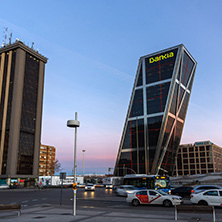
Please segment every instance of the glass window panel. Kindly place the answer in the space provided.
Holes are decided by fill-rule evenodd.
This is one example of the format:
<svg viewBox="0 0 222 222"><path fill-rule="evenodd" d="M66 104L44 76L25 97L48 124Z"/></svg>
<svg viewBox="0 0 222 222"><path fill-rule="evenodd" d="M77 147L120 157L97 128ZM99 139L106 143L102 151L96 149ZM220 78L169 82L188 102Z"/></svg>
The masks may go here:
<svg viewBox="0 0 222 222"><path fill-rule="evenodd" d="M162 84L160 84L153 86L149 87L146 89L147 95L147 114L157 113L159 112L163 112L165 108L167 98L170 85L170 82Z"/></svg>
<svg viewBox="0 0 222 222"><path fill-rule="evenodd" d="M162 123L162 116L158 116L156 117L148 118L148 138L149 146L156 146L157 144L158 139L159 135L160 128Z"/></svg>
<svg viewBox="0 0 222 222"><path fill-rule="evenodd" d="M178 99L177 98L178 90L178 86L179 86L176 82L174 92L171 105L170 110L171 113L175 115L176 115L177 103Z"/></svg>
<svg viewBox="0 0 222 222"><path fill-rule="evenodd" d="M143 89L138 89L140 90L135 90L135 93L132 106L130 114L130 117L140 116L143 115L144 111L143 113Z"/></svg>
<svg viewBox="0 0 222 222"><path fill-rule="evenodd" d="M132 155L131 157L131 152L122 152L120 157L119 166L119 167L125 165L126 166L130 166L131 165L131 161Z"/></svg>
<svg viewBox="0 0 222 222"><path fill-rule="evenodd" d="M142 72L142 63L140 66L140 70L137 82L137 85L135 86L139 86L143 85Z"/></svg>
<svg viewBox="0 0 222 222"><path fill-rule="evenodd" d="M181 81L184 86L187 86L188 81L193 68L194 64L187 54L188 53L184 52L183 62L182 71L182 76Z"/></svg>
<svg viewBox="0 0 222 222"><path fill-rule="evenodd" d="M137 119L139 120L128 121L128 123L124 140L122 149L136 148L137 146L137 137L138 139L138 143L139 147L144 147L144 120L142 119Z"/></svg>

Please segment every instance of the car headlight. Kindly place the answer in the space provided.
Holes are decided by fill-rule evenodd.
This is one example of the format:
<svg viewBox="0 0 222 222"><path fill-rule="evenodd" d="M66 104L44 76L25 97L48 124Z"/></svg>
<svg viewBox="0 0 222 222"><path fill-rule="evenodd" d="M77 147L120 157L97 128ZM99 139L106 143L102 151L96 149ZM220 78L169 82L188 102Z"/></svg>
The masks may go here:
<svg viewBox="0 0 222 222"><path fill-rule="evenodd" d="M172 197L173 200L180 200L180 198Z"/></svg>

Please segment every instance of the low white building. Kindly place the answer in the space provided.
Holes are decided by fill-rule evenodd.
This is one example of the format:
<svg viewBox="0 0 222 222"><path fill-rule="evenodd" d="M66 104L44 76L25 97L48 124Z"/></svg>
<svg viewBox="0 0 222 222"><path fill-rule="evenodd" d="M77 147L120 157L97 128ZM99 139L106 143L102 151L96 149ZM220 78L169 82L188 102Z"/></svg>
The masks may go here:
<svg viewBox="0 0 222 222"><path fill-rule="evenodd" d="M62 183L62 179L61 181L60 176L40 176L39 178L39 182L43 185L42 186L52 185L54 186L61 185ZM73 184L74 177L72 176L66 176L66 180L65 178L63 181L63 185L69 185ZM83 177L81 176L77 176L76 179L77 184L82 184L83 182Z"/></svg>

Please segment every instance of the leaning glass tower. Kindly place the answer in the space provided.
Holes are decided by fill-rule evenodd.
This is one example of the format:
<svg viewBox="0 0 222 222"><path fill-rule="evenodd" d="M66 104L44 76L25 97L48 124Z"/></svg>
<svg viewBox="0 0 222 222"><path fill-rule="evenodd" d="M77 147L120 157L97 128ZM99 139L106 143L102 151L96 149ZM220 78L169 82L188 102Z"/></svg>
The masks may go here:
<svg viewBox="0 0 222 222"><path fill-rule="evenodd" d="M182 44L177 46L144 56L140 58L136 76L130 101L123 131L115 166L114 174L117 176L122 176L126 174L165 174L172 175L174 170L176 156L181 137L190 96L193 81L197 63L185 47Z"/></svg>

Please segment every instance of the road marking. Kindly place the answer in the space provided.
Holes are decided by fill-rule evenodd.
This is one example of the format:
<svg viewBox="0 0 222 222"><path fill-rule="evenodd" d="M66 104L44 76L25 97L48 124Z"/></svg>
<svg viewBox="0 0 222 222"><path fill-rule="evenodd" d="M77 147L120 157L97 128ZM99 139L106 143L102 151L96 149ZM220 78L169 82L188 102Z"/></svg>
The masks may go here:
<svg viewBox="0 0 222 222"><path fill-rule="evenodd" d="M25 200L27 201L22 201L22 203L27 203L29 201Z"/></svg>
<svg viewBox="0 0 222 222"><path fill-rule="evenodd" d="M38 199L34 199L31 201L38 201Z"/></svg>
<svg viewBox="0 0 222 222"><path fill-rule="evenodd" d="M23 207L27 207L29 205L20 205Z"/></svg>
<svg viewBox="0 0 222 222"><path fill-rule="evenodd" d="M42 198L42 200L47 200L47 198Z"/></svg>
<svg viewBox="0 0 222 222"><path fill-rule="evenodd" d="M17 202L11 202L13 203L9 203L12 204L17 204Z"/></svg>

